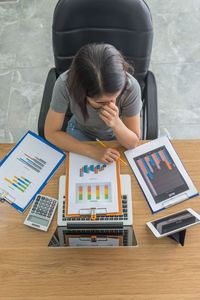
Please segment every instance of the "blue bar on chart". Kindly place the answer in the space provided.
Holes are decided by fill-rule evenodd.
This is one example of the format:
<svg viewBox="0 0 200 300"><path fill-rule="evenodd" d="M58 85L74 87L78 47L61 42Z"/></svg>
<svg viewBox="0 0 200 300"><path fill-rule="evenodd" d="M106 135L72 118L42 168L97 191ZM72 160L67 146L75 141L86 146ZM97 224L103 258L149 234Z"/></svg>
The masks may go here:
<svg viewBox="0 0 200 300"><path fill-rule="evenodd" d="M22 157L18 158L18 160L31 169L37 172L38 174L41 171L46 164L46 163L43 159L36 157L37 156L32 157L25 153L24 152L25 157Z"/></svg>
<svg viewBox="0 0 200 300"><path fill-rule="evenodd" d="M105 169L107 165L105 164L101 164L103 165L97 164L99 165L94 166L96 165L84 165L84 166L80 168L80 177L83 177L85 173L86 174L90 174L88 173L93 172L96 174L97 174Z"/></svg>

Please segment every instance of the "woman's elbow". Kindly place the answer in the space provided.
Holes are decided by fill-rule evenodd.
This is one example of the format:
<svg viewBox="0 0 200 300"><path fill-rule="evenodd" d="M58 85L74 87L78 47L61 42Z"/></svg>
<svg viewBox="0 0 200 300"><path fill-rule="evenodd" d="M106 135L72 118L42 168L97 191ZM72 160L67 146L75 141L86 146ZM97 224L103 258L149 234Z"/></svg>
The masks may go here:
<svg viewBox="0 0 200 300"><path fill-rule="evenodd" d="M45 139L49 141L50 143L53 136L53 133L51 129L49 127L47 123L45 121L44 130L44 135Z"/></svg>
<svg viewBox="0 0 200 300"><path fill-rule="evenodd" d="M139 136L135 134L134 139L129 143L131 144L127 145L126 149L127 147L127 151L128 150L135 148L138 146L140 140L140 136Z"/></svg>

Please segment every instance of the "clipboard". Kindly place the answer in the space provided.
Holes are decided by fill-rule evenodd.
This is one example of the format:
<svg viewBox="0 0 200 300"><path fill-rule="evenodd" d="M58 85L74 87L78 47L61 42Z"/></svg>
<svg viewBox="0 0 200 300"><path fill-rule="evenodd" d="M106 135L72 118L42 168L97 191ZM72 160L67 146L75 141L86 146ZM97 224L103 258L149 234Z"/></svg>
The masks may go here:
<svg viewBox="0 0 200 300"><path fill-rule="evenodd" d="M36 134L30 131L29 130L14 147L4 158L0 163L0 200L5 200L15 208L22 213L26 210L28 206L35 197L43 188L54 173L64 160L66 158L66 154Z"/></svg>
<svg viewBox="0 0 200 300"><path fill-rule="evenodd" d="M119 162L117 161L109 165L102 164L86 156L67 152L66 175L65 202L65 217L81 217L90 216L92 220L95 220L97 215L112 216L122 214L121 191Z"/></svg>
<svg viewBox="0 0 200 300"><path fill-rule="evenodd" d="M130 150L125 151L124 153L129 163L144 194L152 213L155 213L162 210L198 195L199 194L190 177L183 165L170 140L167 136L163 136Z"/></svg>

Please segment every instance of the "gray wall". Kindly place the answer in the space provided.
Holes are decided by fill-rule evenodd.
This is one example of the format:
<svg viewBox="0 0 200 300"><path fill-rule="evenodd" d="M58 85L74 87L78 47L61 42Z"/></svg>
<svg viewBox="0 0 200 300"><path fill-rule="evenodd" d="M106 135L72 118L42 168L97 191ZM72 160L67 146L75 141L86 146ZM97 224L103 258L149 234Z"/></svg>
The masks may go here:
<svg viewBox="0 0 200 300"><path fill-rule="evenodd" d="M16 142L23 136L28 129L37 132L37 120L45 81L48 70L53 66L53 60L51 42L51 26L53 10L58 0L21 0L6 3L0 2L0 127L0 142ZM152 14L155 34L150 68L155 74L157 80L158 90L160 135L167 134L172 138L200 138L200 91L199 87L200 73L200 0L146 0Z"/></svg>

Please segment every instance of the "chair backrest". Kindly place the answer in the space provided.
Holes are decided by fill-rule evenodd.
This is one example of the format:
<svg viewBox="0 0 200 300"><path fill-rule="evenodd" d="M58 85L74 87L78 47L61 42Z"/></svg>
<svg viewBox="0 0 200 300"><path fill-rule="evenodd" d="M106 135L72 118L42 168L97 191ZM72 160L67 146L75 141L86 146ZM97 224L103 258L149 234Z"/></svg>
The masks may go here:
<svg viewBox="0 0 200 300"><path fill-rule="evenodd" d="M143 0L59 0L54 11L53 24L53 46L56 70L58 75L68 69L75 54L82 46L89 43L102 42L114 45L126 58L135 68L135 76L143 90L145 77L148 71L152 47L153 33L152 18L148 7Z"/></svg>

